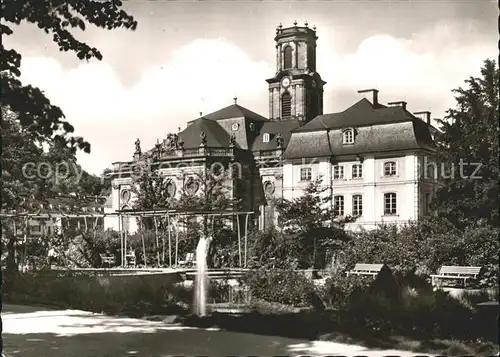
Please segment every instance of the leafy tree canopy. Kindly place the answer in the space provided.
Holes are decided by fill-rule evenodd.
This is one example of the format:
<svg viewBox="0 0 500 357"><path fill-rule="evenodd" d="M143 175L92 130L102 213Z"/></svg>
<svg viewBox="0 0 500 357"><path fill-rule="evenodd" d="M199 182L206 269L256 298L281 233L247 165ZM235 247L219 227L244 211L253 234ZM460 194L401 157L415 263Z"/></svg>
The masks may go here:
<svg viewBox="0 0 500 357"><path fill-rule="evenodd" d="M444 120L439 121L441 133L437 136L438 149L437 154L437 159L439 166L439 187L435 204L439 213L449 219L459 227L469 226L481 220L498 227L499 221L498 201L499 193L498 184L499 144L498 140L499 130L498 120L499 86L500 71L496 63L492 60L486 60L482 68L480 77L471 77L465 81L467 87L455 89L456 108L448 110ZM459 162L463 162L462 168Z"/></svg>
<svg viewBox="0 0 500 357"><path fill-rule="evenodd" d="M1 3L1 18L0 33L4 37L15 33L15 26L25 22L35 24L46 33L50 35L61 51L73 51L80 60L102 59L102 55L99 50L77 39L71 31L75 29L85 30L88 25L92 25L109 30L122 27L134 30L137 26L135 19L124 11L120 0L104 1L69 0L6 0ZM84 141L83 138L70 136L74 129L72 125L66 120L62 110L51 102L40 89L24 84L19 80L22 55L14 49L6 49L2 43L0 46L2 55L0 61L0 76L2 91L2 105L9 108L19 115L19 124L29 135L42 141L49 139L67 142L74 148L79 148L90 153L90 144Z"/></svg>
<svg viewBox="0 0 500 357"><path fill-rule="evenodd" d="M332 200L332 194L328 192L329 188L321 185L322 179L320 178L313 182L304 190L304 194L299 197L292 200L280 199L274 202L278 212L278 225L283 228L285 233L296 242L296 250L303 255L299 262L302 266L310 264L317 264L317 260L318 248L336 248L343 242L349 240L349 235L344 231L345 224L355 221L355 218L350 216L339 216L337 208L331 204Z"/></svg>
<svg viewBox="0 0 500 357"><path fill-rule="evenodd" d="M77 164L74 151L63 141L56 140L46 143L45 150L36 139L36 135L22 127L18 116L7 108L2 106L3 118L1 130L2 138L2 154L1 158L2 176L2 210L27 209L59 195L78 194L85 196L90 195L101 195L109 189L110 183L103 178L97 177L86 172Z"/></svg>

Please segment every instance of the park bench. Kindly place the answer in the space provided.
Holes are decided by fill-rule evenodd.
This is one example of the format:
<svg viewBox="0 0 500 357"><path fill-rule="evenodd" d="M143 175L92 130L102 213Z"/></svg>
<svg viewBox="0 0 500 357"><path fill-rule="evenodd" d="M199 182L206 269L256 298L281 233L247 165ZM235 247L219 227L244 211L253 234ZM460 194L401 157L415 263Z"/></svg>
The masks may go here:
<svg viewBox="0 0 500 357"><path fill-rule="evenodd" d="M104 267L102 266L106 265L109 267L114 266L116 261L115 257L113 256L107 256L104 254L100 254L101 263L101 267Z"/></svg>
<svg viewBox="0 0 500 357"><path fill-rule="evenodd" d="M360 263L356 264L354 268L347 273L347 275L369 275L373 277L374 278L378 275L384 265L385 264L358 264Z"/></svg>
<svg viewBox="0 0 500 357"><path fill-rule="evenodd" d="M477 277L480 273L482 268L480 267L458 266L442 266L436 275L431 275L432 286L440 286L440 282L447 279L452 280L463 280L464 288L467 286L467 279L477 279Z"/></svg>
<svg viewBox="0 0 500 357"><path fill-rule="evenodd" d="M125 259L127 263L127 265L131 265L135 267L136 265L136 255L134 254L126 254Z"/></svg>
<svg viewBox="0 0 500 357"><path fill-rule="evenodd" d="M192 265L194 264L194 253L187 253L186 256L185 260L180 260L178 263L179 266L183 266Z"/></svg>

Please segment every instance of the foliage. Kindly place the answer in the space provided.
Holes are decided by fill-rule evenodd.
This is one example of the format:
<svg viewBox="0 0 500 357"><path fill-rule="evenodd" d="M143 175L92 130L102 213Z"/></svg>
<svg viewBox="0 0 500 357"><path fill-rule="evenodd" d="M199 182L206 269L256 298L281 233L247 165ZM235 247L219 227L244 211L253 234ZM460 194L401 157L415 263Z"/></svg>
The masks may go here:
<svg viewBox="0 0 500 357"><path fill-rule="evenodd" d="M73 51L80 60L102 59L102 54L95 48L74 37L75 30L85 30L88 24L109 30L122 27L134 30L137 26L137 21L123 10L121 1L94 1L90 2L81 0L66 1L48 0L42 2L34 0L11 0L2 2L1 9L1 20L0 33L5 36L14 34L14 26L26 22L34 24L46 33L50 35L61 51ZM91 145L87 143L80 137L71 137L67 135L75 130L73 126L67 122L61 109L54 105L50 101L41 90L30 85L23 85L18 78L21 74L21 54L14 49L6 49L2 43L1 47L1 70L2 104L19 114L19 121L22 129L39 141L51 140L68 142L72 147L77 147L89 152Z"/></svg>
<svg viewBox="0 0 500 357"><path fill-rule="evenodd" d="M497 238L499 233L498 228L487 226L476 226L460 231L449 222L440 218L414 222L401 227L389 226L381 226L374 230L361 232L346 247L340 254L340 259L347 269L351 268L357 263L384 263L397 273L405 274L412 273L427 275L433 274L443 265L485 266L482 285L488 285L495 284L498 274L497 262L500 245Z"/></svg>
<svg viewBox="0 0 500 357"><path fill-rule="evenodd" d="M131 189L135 196L134 201L133 208L140 210L167 209L172 209L177 207L177 200L169 195L167 188L168 182L160 173L157 167L153 167L146 162L139 162L137 168L136 175L132 175L132 181ZM143 225L145 229L154 229L155 225L155 220L150 217L146 218L138 218L139 222L139 227ZM157 227L162 230L167 229L168 224L167 219L158 217L156 220Z"/></svg>
<svg viewBox="0 0 500 357"><path fill-rule="evenodd" d="M78 274L67 272L41 271L36 274L22 274L12 288L4 291L4 295L10 301L23 302L29 304L41 304L90 311L100 313L104 312L111 314L125 313L130 316L142 316L148 314L178 313L183 311L177 304L185 294L182 287L175 285L176 281L175 275L136 275L120 276L84 274Z"/></svg>
<svg viewBox="0 0 500 357"><path fill-rule="evenodd" d="M333 196L325 191L329 188L321 186L322 179L320 178L313 182L304 190L304 194L299 197L292 200L282 199L278 199L275 203L278 213L278 225L283 228L284 233L292 238L297 246L292 250L298 252L299 266L302 268L313 267L317 268L320 263L319 257L321 253L325 253L327 249L335 249L342 245L345 241L349 240L349 236L344 229L346 223L354 222L355 218L349 216L345 217L338 215L335 208L330 204Z"/></svg>
<svg viewBox="0 0 500 357"><path fill-rule="evenodd" d="M497 64L492 60L486 60L482 68L480 77L471 77L465 81L467 87L454 90L457 108L448 110L445 119L439 122L441 131L437 137L438 148L437 153L437 159L438 167L444 167L448 170L438 176L440 186L437 192L437 197L433 203L440 214L446 217L459 227L466 227L472 225L477 221L484 220L489 224L498 227L499 221L499 210L497 202L499 195L498 183L499 171L499 144L498 105L500 72ZM478 172L474 172L479 162L481 166ZM461 168L460 161L465 164ZM470 177L474 174L478 178Z"/></svg>
<svg viewBox="0 0 500 357"><path fill-rule="evenodd" d="M336 309L343 308L349 304L351 300L366 289L371 281L371 277L367 277L351 275L347 275L343 272L334 274L326 279L324 285L319 288L320 295L326 307Z"/></svg>
<svg viewBox="0 0 500 357"><path fill-rule="evenodd" d="M295 237L286 234L272 226L263 231L256 230L250 233L248 239L250 243L249 252L252 267L260 267L271 262L275 262L275 264L279 264L279 262L285 262L292 257L297 257L299 254L295 241Z"/></svg>
<svg viewBox="0 0 500 357"><path fill-rule="evenodd" d="M418 294L413 294L403 291L403 299L401 304L396 304L391 300L381 294L375 294L371 292L364 293L353 299L344 311L342 321L349 326L358 328L362 326L369 330L414 337L419 339L439 336L441 338L451 338L466 341L472 341L480 339L490 339L491 337L485 329L481 327L484 321L474 310L441 291Z"/></svg>
<svg viewBox="0 0 500 357"><path fill-rule="evenodd" d="M112 230L108 230L104 232L100 231L86 230L82 230L79 234L72 238L66 251L63 255L63 259L65 258L70 261L65 263L70 266L74 264L77 267L89 267L96 268L101 267L102 263L100 258L100 254L111 255L115 257L117 264L121 264L120 257L121 257L120 250L121 246L120 239L118 232Z"/></svg>
<svg viewBox="0 0 500 357"><path fill-rule="evenodd" d="M34 213L42 210L42 206L47 207L51 199L59 199L63 196L73 206L81 207L87 204L86 200L81 196L94 195L105 189L109 184L99 178L87 173L77 164L74 151L63 142L59 140L44 142L45 150L34 134L24 129L20 123L20 116L2 105L2 110L4 115L2 123L2 135L3 149L1 161L2 167L2 211L24 211L28 210ZM18 252L24 252L34 255L30 263L35 267L46 264L45 247L48 244L59 246L54 241L54 237L46 235L42 238L43 244L38 242L38 238L31 239L29 233L27 242L18 242L19 233L27 229L26 222L21 218L3 219L2 221L2 245L6 247L9 254L10 268L16 271L17 263L23 260ZM55 168L61 169L57 176L54 172ZM74 199L67 199L68 195L74 195ZM17 237L13 233L16 229Z"/></svg>
<svg viewBox="0 0 500 357"><path fill-rule="evenodd" d="M228 177L224 174L217 175L209 170L202 172L192 172L184 178L183 188L179 195L171 198L167 188L169 181L160 173L158 168L145 161L138 163L141 167L133 179L132 189L135 194L134 208L143 210L152 209L173 209L181 211L208 212L235 209L239 208L240 200L232 198L232 186L227 184ZM232 223L231 218L214 216L210 217L201 214L192 216L170 216L170 223L174 235L176 229L179 230L179 259L184 258L185 254L194 251L201 231L211 235L214 239L210 247L208 261L210 266L223 264L221 260L222 255L226 255L231 261L234 251L221 252L221 248L232 245L233 237L228 238L228 224ZM156 222L158 231L166 231L168 227L167 219L157 217ZM145 229L154 229L155 225L153 218L141 218ZM196 192L191 192L185 188L187 180L192 180L191 185L197 188ZM216 256L216 250L221 253Z"/></svg>
<svg viewBox="0 0 500 357"><path fill-rule="evenodd" d="M273 302L301 307L307 307L311 305L315 297L315 289L312 280L295 269L293 264L285 268L269 269L265 267L253 270L246 277L245 282L249 287L253 298L260 299L270 302Z"/></svg>

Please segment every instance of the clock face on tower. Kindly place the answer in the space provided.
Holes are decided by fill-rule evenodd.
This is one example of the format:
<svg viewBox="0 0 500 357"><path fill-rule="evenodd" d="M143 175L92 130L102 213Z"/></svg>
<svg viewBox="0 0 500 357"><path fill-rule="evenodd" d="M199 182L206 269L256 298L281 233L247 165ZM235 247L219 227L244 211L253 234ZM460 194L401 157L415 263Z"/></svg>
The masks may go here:
<svg viewBox="0 0 500 357"><path fill-rule="evenodd" d="M290 86L290 79L287 77L286 77L282 79L281 83L282 87L287 88Z"/></svg>

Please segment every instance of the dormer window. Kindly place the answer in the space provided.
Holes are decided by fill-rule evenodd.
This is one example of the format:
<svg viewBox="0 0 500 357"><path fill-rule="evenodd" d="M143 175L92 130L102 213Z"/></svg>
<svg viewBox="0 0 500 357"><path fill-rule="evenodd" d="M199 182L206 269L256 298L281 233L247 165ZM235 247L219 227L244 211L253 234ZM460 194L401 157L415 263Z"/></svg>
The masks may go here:
<svg viewBox="0 0 500 357"><path fill-rule="evenodd" d="M342 131L342 143L345 144L354 144L354 142L355 132L353 128L349 128Z"/></svg>
<svg viewBox="0 0 500 357"><path fill-rule="evenodd" d="M250 131L254 131L255 129L255 124L254 123L250 123L249 126Z"/></svg>
<svg viewBox="0 0 500 357"><path fill-rule="evenodd" d="M268 133L264 133L263 138L263 142L266 143L270 141L270 134Z"/></svg>

